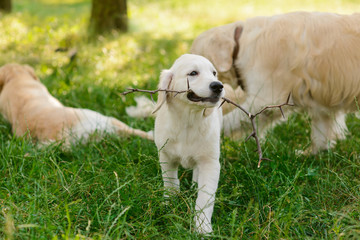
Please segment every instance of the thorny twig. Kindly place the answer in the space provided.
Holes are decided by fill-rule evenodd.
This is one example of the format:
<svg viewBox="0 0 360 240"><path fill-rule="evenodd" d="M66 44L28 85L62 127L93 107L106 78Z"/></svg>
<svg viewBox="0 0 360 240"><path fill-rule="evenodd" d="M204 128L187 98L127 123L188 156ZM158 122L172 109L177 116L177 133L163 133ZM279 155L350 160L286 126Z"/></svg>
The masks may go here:
<svg viewBox="0 0 360 240"><path fill-rule="evenodd" d="M189 79L187 77L187 90L178 91L174 90L166 89L146 90L134 88L128 88L128 91L121 93L121 95L125 95L124 96L130 93L139 92L149 93L153 102L154 102L153 98L153 94L155 94L159 92L174 93L175 93L174 97L176 97L178 94L190 92L191 91L189 83Z"/></svg>
<svg viewBox="0 0 360 240"><path fill-rule="evenodd" d="M259 139L257 134L257 130L255 120L255 118L266 110L268 109L275 108L279 108L283 117L285 118L282 108L284 106L294 106L294 104L289 103L290 98L291 94L289 94L289 95L286 102L282 104L276 105L267 106L262 109L258 112L254 114L251 113L246 110L238 104L227 98L223 97L223 101L220 106L221 106L226 102L231 104L235 106L245 113L249 118L251 122L253 130L253 132L247 137L245 141L248 141L252 136L255 140L257 145L257 151L259 155L258 168L260 168L261 162L264 160L272 161L270 159L266 158L263 157L263 155Z"/></svg>
<svg viewBox="0 0 360 240"><path fill-rule="evenodd" d="M149 93L153 102L154 102L153 98L153 94L155 94L159 92L164 92L169 93L167 92L175 93L174 97L179 94L189 92L189 90L178 91L166 89L149 90L145 90L134 88L129 88L128 91L121 93L121 95L126 95L130 93L139 92Z"/></svg>
<svg viewBox="0 0 360 240"><path fill-rule="evenodd" d="M257 133L257 129L255 121L255 118L266 110L268 109L275 108L279 108L283 117L285 118L282 107L285 106L294 106L294 104L289 103L290 98L291 94L289 94L289 95L286 102L282 104L277 105L273 105L267 106L262 109L258 112L254 114L253 114L249 112L238 104L227 98L223 97L222 98L223 102L221 103L219 107L220 107L226 102L233 105L238 108L246 114L250 120L252 125L253 132L247 137L245 141L248 141L252 136L256 141L258 156L259 154L258 168L260 168L261 162L264 160L272 161L270 159L266 158L263 157L263 154L260 143ZM166 89L148 90L144 90L135 88L129 88L128 91L121 93L122 95L126 95L130 93L139 92L149 93L151 96L152 101L153 99L153 94L155 94L162 91L169 93L167 92L175 93L174 97L179 94L184 93L190 92L191 90L189 85L189 81L187 81L187 85L188 89L187 90L179 91Z"/></svg>

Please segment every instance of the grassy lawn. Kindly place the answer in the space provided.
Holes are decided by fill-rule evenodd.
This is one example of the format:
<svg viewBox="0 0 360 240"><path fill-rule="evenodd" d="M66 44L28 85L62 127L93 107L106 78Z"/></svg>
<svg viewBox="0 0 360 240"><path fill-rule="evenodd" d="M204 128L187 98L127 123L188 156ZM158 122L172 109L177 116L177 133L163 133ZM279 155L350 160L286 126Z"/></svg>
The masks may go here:
<svg viewBox="0 0 360 240"><path fill-rule="evenodd" d="M177 57L189 50L192 40L200 33L208 28L258 15L269 15L296 10L312 10L346 13L360 11L360 6L356 0L337 0L330 3L326 0L277 0L211 1L139 0L129 0L130 32L126 34L113 33L90 41L86 33L90 12L91 0L13 0L14 10L12 14L0 17L0 65L10 62L27 63L34 67L38 75L51 93L66 105L87 108L116 117L130 125L147 131L153 128L153 119L134 120L126 116L124 108L134 104L134 95L124 97L119 95L129 86L151 89L156 87L160 70L170 67ZM202 238L194 232L193 211L197 191L191 184L191 170L181 170L181 193L164 205L162 182L156 148L153 142L134 137L121 139L113 135L107 136L101 141L73 147L71 151L64 152L56 144L39 150L30 141L12 136L10 124L0 118L0 239L197 239ZM349 115L347 122L351 134L346 140L338 142L336 149L313 156L296 155L295 150L309 147L310 123L308 117L295 114L286 122L274 128L268 135L263 145L264 155L274 161L266 162L258 169L254 141L238 142L223 137L221 148L221 174L213 218L214 234L209 239L360 239L360 121L353 115ZM78 50L74 61L70 62L67 52L54 52L58 47Z"/></svg>

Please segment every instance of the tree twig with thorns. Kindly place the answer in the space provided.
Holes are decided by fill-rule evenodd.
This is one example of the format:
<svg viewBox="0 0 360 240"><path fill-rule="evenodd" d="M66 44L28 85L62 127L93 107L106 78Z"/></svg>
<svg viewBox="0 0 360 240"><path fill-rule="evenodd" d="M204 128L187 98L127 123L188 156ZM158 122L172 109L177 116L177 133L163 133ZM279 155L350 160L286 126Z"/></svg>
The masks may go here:
<svg viewBox="0 0 360 240"><path fill-rule="evenodd" d="M289 94L289 95L286 102L282 104L276 105L267 106L262 109L258 112L254 114L251 113L246 110L238 104L227 98L223 97L223 101L220 106L220 107L226 102L235 106L245 113L249 118L251 122L253 131L246 139L245 141L248 141L252 136L255 140L257 145L257 151L259 156L258 167L259 168L260 168L261 162L264 160L272 161L270 159L266 158L263 157L263 154L260 143L257 133L257 129L255 121L255 118L266 110L268 109L275 108L279 108L283 117L285 118L282 107L285 106L294 106L294 104L289 103L290 98L291 94Z"/></svg>
<svg viewBox="0 0 360 240"><path fill-rule="evenodd" d="M187 79L187 90L178 91L174 90L166 89L146 90L134 88L128 88L128 91L121 93L121 95L125 95L124 96L130 93L139 92L149 93L152 100L154 103L153 94L159 93L157 92L175 93L174 97L175 97L179 94L184 93L191 92L191 91L188 78Z"/></svg>
<svg viewBox="0 0 360 240"><path fill-rule="evenodd" d="M284 113L282 107L285 106L294 106L294 104L289 103L290 98L291 94L290 93L285 103L277 105L273 105L267 106L262 109L258 112L254 114L251 113L242 107L238 104L227 98L223 97L222 98L222 102L219 107L220 107L226 102L233 105L238 108L245 113L248 117L250 119L253 131L252 132L244 141L248 141L252 136L255 139L257 147L257 152L259 156L258 167L259 169L262 161L265 160L271 161L270 159L266 158L263 157L263 154L260 143L257 133L257 127L255 122L255 118L259 115L263 113L265 110L275 108L279 108L283 117L285 118ZM126 95L130 93L139 92L149 93L151 96L151 98L154 102L153 98L153 94L155 94L159 92L174 93L175 93L174 97L175 97L179 94L190 92L192 91L189 85L189 81L187 81L187 85L188 89L187 90L179 91L166 89L146 90L134 88L129 88L128 91L121 93L122 95Z"/></svg>
<svg viewBox="0 0 360 240"><path fill-rule="evenodd" d="M175 93L174 97L179 94L184 93L186 93L190 91L188 90L178 91L166 89L148 90L139 89L135 88L128 88L128 91L122 93L120 94L125 96L125 95L136 92L140 92L149 93L151 97L152 101L154 101L153 98L153 94L155 94L159 92L164 92L169 93L167 92Z"/></svg>

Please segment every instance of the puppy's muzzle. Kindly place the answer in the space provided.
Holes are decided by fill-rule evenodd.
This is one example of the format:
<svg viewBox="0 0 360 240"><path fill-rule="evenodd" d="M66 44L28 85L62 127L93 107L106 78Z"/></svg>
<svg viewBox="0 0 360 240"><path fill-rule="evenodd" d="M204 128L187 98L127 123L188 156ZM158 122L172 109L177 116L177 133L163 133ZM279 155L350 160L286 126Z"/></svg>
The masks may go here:
<svg viewBox="0 0 360 240"><path fill-rule="evenodd" d="M222 92L223 88L223 84L221 82L215 81L213 82L211 82L211 84L209 86L212 92L217 93L215 94L220 94Z"/></svg>
<svg viewBox="0 0 360 240"><path fill-rule="evenodd" d="M187 97L190 101L195 102L207 102L216 103L219 101L221 94L223 90L223 86L221 82L215 81L210 83L209 87L212 92L211 96L207 97L201 97L197 95L192 91L190 91L187 95Z"/></svg>

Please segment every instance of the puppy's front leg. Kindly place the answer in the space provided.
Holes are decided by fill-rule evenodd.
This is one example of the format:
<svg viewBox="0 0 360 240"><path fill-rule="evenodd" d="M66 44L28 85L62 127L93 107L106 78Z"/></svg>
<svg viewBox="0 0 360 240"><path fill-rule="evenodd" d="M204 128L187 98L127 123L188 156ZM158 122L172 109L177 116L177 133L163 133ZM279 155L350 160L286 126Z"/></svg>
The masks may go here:
<svg viewBox="0 0 360 240"><path fill-rule="evenodd" d="M208 160L199 161L197 165L198 171L198 189L199 187L198 196L196 202L195 210L197 211L195 218L196 227L198 232L203 233L208 233L212 232L211 219L213 211L215 198L215 194L217 189L219 179L220 171L220 164L218 159L211 159L213 160L206 159Z"/></svg>
<svg viewBox="0 0 360 240"><path fill-rule="evenodd" d="M198 168L196 165L193 169L192 181L195 183L198 183L198 177L199 173Z"/></svg>
<svg viewBox="0 0 360 240"><path fill-rule="evenodd" d="M174 192L179 191L178 167L179 164L171 159L166 153L162 152L160 152L159 158L162 172L162 176L164 184L165 189L171 192ZM164 197L168 197L167 193L165 193Z"/></svg>

